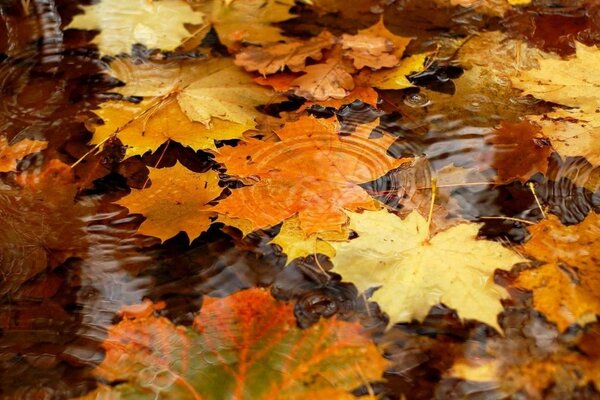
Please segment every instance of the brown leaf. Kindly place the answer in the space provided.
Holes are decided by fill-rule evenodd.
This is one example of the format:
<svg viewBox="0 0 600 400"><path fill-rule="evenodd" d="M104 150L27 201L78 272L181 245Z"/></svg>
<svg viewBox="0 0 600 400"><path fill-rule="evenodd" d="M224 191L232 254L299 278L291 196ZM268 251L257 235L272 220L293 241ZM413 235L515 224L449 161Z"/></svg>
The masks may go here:
<svg viewBox="0 0 600 400"><path fill-rule="evenodd" d="M355 87L354 81L349 69L339 58L332 57L322 64L317 64L309 66L304 69L305 75L295 79L291 84L295 94L310 100L324 101L330 98L339 99L346 97L351 90Z"/></svg>

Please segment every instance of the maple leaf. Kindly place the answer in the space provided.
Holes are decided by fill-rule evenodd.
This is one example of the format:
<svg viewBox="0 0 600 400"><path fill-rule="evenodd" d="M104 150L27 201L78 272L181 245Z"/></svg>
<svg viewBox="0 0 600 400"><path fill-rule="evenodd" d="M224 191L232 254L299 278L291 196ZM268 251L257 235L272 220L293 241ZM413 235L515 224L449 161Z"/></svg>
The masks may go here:
<svg viewBox="0 0 600 400"><path fill-rule="evenodd" d="M205 61L151 63L136 65L127 60L114 62L111 71L112 75L127 84L115 90L124 96L141 96L145 99L137 104L121 101L111 101L103 103L96 113L105 123L90 127L94 132L91 144L100 144L116 134L127 147L126 156L140 155L155 150L167 140L173 140L197 150L204 149L215 149L214 139L222 140L240 138L244 132L255 127L255 119L259 114L254 107L274 100L273 92L254 83L249 76L227 59L213 59Z"/></svg>
<svg viewBox="0 0 600 400"><path fill-rule="evenodd" d="M523 322L522 318L514 318L509 315L509 319L518 319L511 325L507 325L505 337L486 338L485 343L476 338L467 341L462 353L473 356L456 360L449 374L449 378L460 378L468 381L463 384L467 392L472 392L473 386L478 387L477 393L486 398L513 398L520 397L539 400L550 398L571 398L589 383L600 383L599 365L597 353L598 337L598 326L593 326L576 336L561 336L553 326L532 316Z"/></svg>
<svg viewBox="0 0 600 400"><path fill-rule="evenodd" d="M353 60L355 68L360 69L367 66L373 69L378 69L386 67L394 67L399 63L402 56L411 39L395 35L386 28L382 17L377 23L367 29L359 30L358 35L353 35L343 34L341 40L342 46L345 50L345 55Z"/></svg>
<svg viewBox="0 0 600 400"><path fill-rule="evenodd" d="M518 180L525 182L532 176L539 172L545 174L548 168L548 158L552 152L552 148L547 140L541 134L541 127L528 121L514 123L504 122L488 135L486 142L492 146L490 150L485 151L481 158L485 165L493 167L497 172L497 183L503 183Z"/></svg>
<svg viewBox="0 0 600 400"><path fill-rule="evenodd" d="M23 283L44 269L48 266L56 266L70 256L76 255L85 250L88 243L85 228L88 223L84 222L96 213L96 203L91 200L76 200L77 189L70 168L59 161L53 160L37 173L19 177L18 181L22 187L14 188L4 185L0 186L0 218L7 229L0 229L0 295L4 295L16 289Z"/></svg>
<svg viewBox="0 0 600 400"><path fill-rule="evenodd" d="M210 171L203 173L194 173L178 163L174 166L169 168L150 168L149 178L153 184L147 189L133 189L130 194L120 199L117 203L129 209L130 213L138 213L144 215L146 218L137 231L142 234L159 238L163 241L172 237L182 231L186 232L191 240L196 238L212 224L210 217L214 215L209 209L208 203L218 197L223 189L218 186L219 179L218 172Z"/></svg>
<svg viewBox="0 0 600 400"><path fill-rule="evenodd" d="M337 241L346 240L349 234L347 228L340 231L323 232L307 235L302 231L300 220L295 217L284 221L278 234L270 243L275 244L281 247L283 253L287 255L287 263L299 258L306 257L311 255L322 254L332 258L335 254L335 249L327 241L339 240Z"/></svg>
<svg viewBox="0 0 600 400"><path fill-rule="evenodd" d="M551 215L546 219L530 228L531 238L523 247L524 252L547 264L537 268L523 271L515 284L519 287L533 291L535 308L544 313L548 318L556 323L561 331L573 324L587 321L600 313L600 299L597 294L600 289L600 249L595 244L600 236L600 218L598 214L591 213L578 225L566 226L562 225L557 217Z"/></svg>
<svg viewBox="0 0 600 400"><path fill-rule="evenodd" d="M493 274L496 269L507 270L524 259L512 251L495 242L476 239L480 225L468 223L459 224L428 239L427 220L415 211L403 220L385 210L356 213L350 213L350 229L356 232L358 237L348 242L331 242L336 252L333 271L341 274L344 280L354 283L360 291L378 287L372 297L390 317L391 322L409 322L414 319L423 320L432 306L442 303L458 311L462 318L480 320L498 329L497 314L502 310L501 299L507 297L506 290L493 282Z"/></svg>
<svg viewBox="0 0 600 400"><path fill-rule="evenodd" d="M338 99L345 98L348 94L355 86L354 80L352 76L352 69L348 68L342 60L336 57L331 57L324 63L310 65L303 70L305 74L293 80L290 85L296 95L311 100L323 101L331 98Z"/></svg>
<svg viewBox="0 0 600 400"><path fill-rule="evenodd" d="M598 141L594 139L600 131L600 99L593 94L600 88L600 78L595 75L589 73L600 61L600 51L594 46L589 47L576 41L576 56L566 60L550 55L538 59L539 67L523 71L517 76L512 78L512 82L515 87L523 90L523 94L528 94L540 99L573 108L573 110L560 110L547 114L545 119L532 118L542 124L545 136L549 137L557 150L562 154L568 156L578 155L586 157L589 161L596 165L600 164L600 149ZM554 120L558 121L557 125Z"/></svg>
<svg viewBox="0 0 600 400"><path fill-rule="evenodd" d="M158 1L136 0L125 1L117 0L102 0L98 3L82 7L84 14L76 15L72 21L65 29L71 29L100 30L98 34L92 41L103 55L114 55L131 52L132 45L140 43L150 49L157 48L163 50L173 50L180 45L183 39L190 36L190 32L185 28L183 24L202 24L204 20L203 14L193 10L184 0L164 0Z"/></svg>
<svg viewBox="0 0 600 400"><path fill-rule="evenodd" d="M406 159L395 159L385 154L395 138L384 134L377 138L368 138L379 121L357 127L351 135L339 136L339 124L333 119L319 119L303 115L297 122L290 122L276 132L279 142L267 142L251 139L234 147L221 147L216 157L217 161L225 165L228 174L241 179L249 185L232 191L232 195L220 201L214 210L233 218L245 219L252 222L253 230L275 225L297 214L303 232L307 235L324 231L339 231L347 221L345 210L376 209L378 204L358 184L372 180L401 165Z"/></svg>
<svg viewBox="0 0 600 400"><path fill-rule="evenodd" d="M216 31L221 42L229 48L233 48L240 42L256 44L262 44L273 43L285 40L281 33L281 29L272 24L288 20L293 16L289 11L294 5L294 0L214 0L210 1L202 0L192 0L192 6L206 15L208 21Z"/></svg>
<svg viewBox="0 0 600 400"><path fill-rule="evenodd" d="M398 66L387 70L375 71L374 72L363 70L358 77L357 81L364 85L372 86L379 89L392 90L396 90L405 89L414 86L406 77L425 69L424 65L429 53L422 53L410 56L402 60Z"/></svg>
<svg viewBox="0 0 600 400"><path fill-rule="evenodd" d="M5 137L0 136L0 172L8 172L15 171L17 166L18 161L26 156L46 149L48 144L46 141L40 141L36 140L24 139L16 143L11 145Z"/></svg>
<svg viewBox="0 0 600 400"><path fill-rule="evenodd" d="M318 61L322 58L324 49L328 49L332 47L334 43L334 37L328 31L324 31L317 36L304 41L298 40L290 40L284 43L278 43L263 47L254 46L245 48L235 56L235 64L242 67L248 71L256 71L264 75L272 74L278 72L283 71L285 67L294 72L302 71L306 66L307 59Z"/></svg>
<svg viewBox="0 0 600 400"><path fill-rule="evenodd" d="M368 381L380 379L387 362L363 333L360 324L340 321L335 318L324 320L304 330L298 329L293 313L293 306L277 302L264 289L251 289L223 298L206 298L200 312L191 327L176 326L165 318L151 317L124 320L109 329L109 336L105 341L106 357L94 373L102 380L115 382L115 387L100 389L106 393L142 399L166 398L189 399L285 399L353 399L349 391Z"/></svg>

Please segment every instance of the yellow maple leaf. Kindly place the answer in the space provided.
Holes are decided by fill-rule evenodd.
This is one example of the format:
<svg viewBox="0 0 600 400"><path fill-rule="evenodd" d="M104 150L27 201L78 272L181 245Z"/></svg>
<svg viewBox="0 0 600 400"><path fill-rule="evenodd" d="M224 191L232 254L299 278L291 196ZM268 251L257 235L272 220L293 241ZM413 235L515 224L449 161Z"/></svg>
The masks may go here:
<svg viewBox="0 0 600 400"><path fill-rule="evenodd" d="M294 17L289 11L294 5L294 0L192 0L192 6L206 15L208 21L216 31L221 42L230 49L240 42L259 44L273 43L285 39L281 34L281 29L272 25Z"/></svg>
<svg viewBox="0 0 600 400"><path fill-rule="evenodd" d="M288 264L295 259L318 254L322 254L332 258L335 254L335 249L326 241L333 240L339 241L347 239L349 233L347 227L343 227L341 231L337 231L323 232L306 235L301 228L300 220L296 217L284 221L278 234L271 242L281 247L283 253L287 254L287 262Z"/></svg>
<svg viewBox="0 0 600 400"><path fill-rule="evenodd" d="M592 163L596 165L600 164L600 142L594 138L600 133L600 98L595 94L600 88L600 77L596 74L589 72L594 70L600 62L600 50L594 46L588 46L576 41L576 55L566 61L551 55L538 59L539 67L523 71L517 76L512 78L512 82L515 87L523 90L523 93L547 101L574 108L570 110L559 110L549 113L543 118L536 116L529 116L543 126L545 135L551 139L553 144L562 155L569 156L584 156Z"/></svg>
<svg viewBox="0 0 600 400"><path fill-rule="evenodd" d="M41 141L26 139L24 139L16 143L11 145L5 137L0 136L0 172L6 172L15 171L18 161L26 156L46 149L48 144L46 141Z"/></svg>
<svg viewBox="0 0 600 400"><path fill-rule="evenodd" d="M502 311L501 299L507 297L507 291L493 282L493 274L496 269L508 270L515 264L525 260L519 255L496 242L477 239L479 225L470 223L459 224L437 234L428 240L427 220L415 211L403 220L385 210L356 213L349 213L350 229L357 233L358 237L348 242L331 242L336 252L333 271L341 274L345 281L353 282L362 291L370 288L381 287L371 296L390 316L391 322L409 322L414 319L423 320L432 306L440 303L457 310L462 318L479 320L498 329L497 314Z"/></svg>
<svg viewBox="0 0 600 400"><path fill-rule="evenodd" d="M407 76L425 69L425 62L430 53L421 53L402 59L399 65L393 68L373 72L369 71L362 71L358 78L361 83L380 89L391 90L397 90L404 89L414 86L407 78Z"/></svg>
<svg viewBox="0 0 600 400"><path fill-rule="evenodd" d="M531 228L531 238L523 247L524 252L547 263L539 268L524 270L515 284L519 287L533 291L535 308L544 313L548 318L556 323L561 331L575 323L586 323L600 313L600 270L600 249L596 244L600 234L600 217L592 212L579 224L565 227L556 216L552 215Z"/></svg>
<svg viewBox="0 0 600 400"><path fill-rule="evenodd" d="M117 203L129 209L130 213L142 214L146 219L137 231L142 234L159 238L163 241L172 237L182 231L187 232L189 239L194 239L207 229L212 223L210 218L215 214L207 210L211 207L206 204L218 197L223 189L218 186L219 178L218 173L214 171L199 173L193 172L178 163L170 168L150 168L151 187L143 189L133 189L130 194L120 199Z"/></svg>
<svg viewBox="0 0 600 400"><path fill-rule="evenodd" d="M182 0L163 0L159 1L133 0L124 1L118 0L102 0L98 3L82 7L84 13L75 16L73 20L66 28L93 30L100 30L99 34L92 40L97 46L102 55L114 55L131 52L132 45L140 43L150 49L157 48L163 50L173 50L181 44L182 40L191 35L183 24L202 24L204 20L204 14L192 10L189 4Z"/></svg>
<svg viewBox="0 0 600 400"><path fill-rule="evenodd" d="M168 140L173 140L197 150L206 149L215 149L214 139L222 140L240 138L244 132L255 127L255 118L260 114L254 107L276 100L271 90L256 84L246 73L226 58L186 62L151 63L136 65L129 60L113 62L111 74L127 84L115 90L124 96L140 96L145 99L138 104L122 101L111 101L104 103L95 112L105 123L91 127L94 132L91 144L99 144L116 134L127 147L127 156L140 155L154 150Z"/></svg>

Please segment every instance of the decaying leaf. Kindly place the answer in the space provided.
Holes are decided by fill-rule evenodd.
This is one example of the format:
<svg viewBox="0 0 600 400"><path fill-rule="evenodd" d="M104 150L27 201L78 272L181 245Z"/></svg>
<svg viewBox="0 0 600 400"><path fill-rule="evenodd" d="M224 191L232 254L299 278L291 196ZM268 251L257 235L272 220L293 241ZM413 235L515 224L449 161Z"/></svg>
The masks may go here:
<svg viewBox="0 0 600 400"><path fill-rule="evenodd" d="M84 14L76 15L73 20L66 28L93 30L98 30L99 34L91 42L96 44L103 55L114 55L130 53L134 44L141 44L152 49L173 50L180 45L183 39L190 36L190 32L185 28L185 24L191 24L198 25L204 23L204 15L198 11L193 11L188 3L182 0L162 0L158 1L136 0L123 1L119 0L102 0L98 3L82 7Z"/></svg>
<svg viewBox="0 0 600 400"><path fill-rule="evenodd" d="M190 239L194 239L207 229L212 224L210 217L215 214L210 212L208 203L218 197L222 190L218 185L219 180L218 173L214 171L210 171L203 173L194 173L178 163L174 166L169 168L151 168L149 177L152 186L141 190L135 189L128 195L119 200L118 204L128 208L130 212L142 214L146 219L137 231L141 234L157 237L164 241L183 231L187 233Z"/></svg>
<svg viewBox="0 0 600 400"><path fill-rule="evenodd" d="M26 156L46 149L48 143L44 141L25 139L11 145L5 137L0 136L0 172L8 172L15 171L18 161Z"/></svg>
<svg viewBox="0 0 600 400"><path fill-rule="evenodd" d="M569 156L577 155L586 157L594 165L600 164L600 147L594 138L600 131L600 99L594 93L600 89L600 78L595 74L590 74L600 60L600 50L594 46L589 47L577 41L576 46L576 55L566 60L551 56L539 59L539 67L523 71L517 76L512 78L513 85L527 94L543 100L574 108L573 110L559 110L548 114L546 119L534 118L544 126L544 134L552 140L553 144L562 155Z"/></svg>
<svg viewBox="0 0 600 400"><path fill-rule="evenodd" d="M76 200L77 190L70 167L54 159L38 173L24 176L19 179L22 187L12 188L4 185L0 186L0 216L4 229L0 229L0 295L4 295L18 288L23 283L47 267L56 266L70 256L81 254L85 252L90 239L86 234L87 221L96 213L96 203L88 199Z"/></svg>
<svg viewBox="0 0 600 400"><path fill-rule="evenodd" d="M263 47L253 46L245 48L235 56L235 63L248 71L256 71L264 75L272 74L283 71L286 67L290 70L294 72L302 71L306 66L307 59L318 61L323 57L322 53L324 49L328 49L332 47L334 43L334 37L327 31L323 31L321 34L305 41L297 40L291 40L284 43L278 43Z"/></svg>
<svg viewBox="0 0 600 400"><path fill-rule="evenodd" d="M281 30L273 24L293 18L289 11L294 4L294 0L191 0L192 6L206 15L206 19L216 31L221 42L229 48L233 48L240 42L256 44L263 44L279 42L285 39L281 34Z"/></svg>
<svg viewBox="0 0 600 400"><path fill-rule="evenodd" d="M262 104L267 104L275 99L272 91L254 83L251 77L227 59L213 59L205 61L150 63L137 65L127 61L113 62L111 74L127 84L115 90L124 96L141 96L145 99L138 104L122 101L104 102L96 113L105 123L92 127L94 134L91 143L99 144L116 134L127 147L126 156L140 155L155 150L167 140L173 140L196 149L215 149L214 139L220 140L240 138L244 132L255 127L255 119L259 114L255 107Z"/></svg>
<svg viewBox="0 0 600 400"><path fill-rule="evenodd" d="M339 136L339 124L333 119L318 119L304 115L298 121L288 123L276 132L279 142L267 142L251 139L236 146L220 148L216 160L225 165L228 174L241 179L249 185L232 191L232 195L220 201L214 210L233 218L245 219L252 222L253 230L275 225L297 214L300 221L301 228L305 235L327 231L340 231L347 220L345 210L376 209L378 203L358 184L372 180L399 166L407 160L391 158L386 153L394 138L384 133L378 138L368 138L378 122L358 126L351 135Z"/></svg>
<svg viewBox="0 0 600 400"><path fill-rule="evenodd" d="M483 165L493 167L497 172L497 182L505 183L514 180L525 182L532 176L537 173L545 174L548 168L548 159L552 151L549 141L541 135L542 128L529 121L514 123L505 122L493 130L485 141L492 147L482 155Z"/></svg>
<svg viewBox="0 0 600 400"><path fill-rule="evenodd" d="M342 275L345 281L352 282L362 291L372 288L377 288L372 297L390 317L391 322L409 322L414 319L423 320L432 306L440 303L457 310L461 318L478 320L498 328L497 315L502 310L501 299L507 297L506 290L493 282L493 274L496 269L508 270L515 264L525 259L496 242L477 240L478 224L465 223L457 225L437 234L430 239L426 219L415 211L403 220L385 210L356 213L350 213L350 229L359 236L347 242L331 242L337 253L333 259L334 271Z"/></svg>
<svg viewBox="0 0 600 400"><path fill-rule="evenodd" d="M169 398L186 399L322 399L326 398L345 399L355 398L348 392L370 381L379 380L387 362L363 333L359 324L345 322L334 319L324 320L303 331L296 326L292 306L275 301L264 289L251 289L220 299L207 297L192 327L176 326L165 318L153 317L127 319L112 327L104 344L107 356L95 372L98 377L108 382L114 382L112 389L105 387L91 396L99 397L100 393L109 394L114 398L125 397L141 399Z"/></svg>
<svg viewBox="0 0 600 400"><path fill-rule="evenodd" d="M600 313L600 249L596 244L600 237L600 217L593 212L582 222L576 225L564 226L557 217L551 215L546 219L531 228L531 239L522 247L526 253L547 264L537 268L523 271L516 282L517 286L533 291L535 308L542 312L562 330L575 323L586 322Z"/></svg>

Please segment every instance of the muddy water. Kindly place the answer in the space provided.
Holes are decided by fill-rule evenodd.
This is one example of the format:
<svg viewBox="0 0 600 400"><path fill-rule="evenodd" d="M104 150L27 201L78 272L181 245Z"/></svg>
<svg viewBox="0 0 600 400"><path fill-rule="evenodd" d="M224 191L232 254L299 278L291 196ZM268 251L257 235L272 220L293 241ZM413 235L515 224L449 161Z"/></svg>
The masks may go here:
<svg viewBox="0 0 600 400"><path fill-rule="evenodd" d="M25 139L48 140L48 149L20 160L16 173L0 174L0 397L10 399L66 399L85 395L98 384L89 372L104 359L101 344L122 307L149 299L167 304L161 314L178 324L189 325L202 303L203 296L223 296L251 287L269 287L277 298L294 302L299 326L308 326L324 315L358 319L379 337L393 363L384 382L372 386L382 398L432 398L435 384L450 366L445 351L463 343L473 329L480 329L480 337L491 334L480 326L463 325L453 312L441 306L434 308L425 323L404 324L384 333L387 320L374 303L365 304L354 286L337 275L323 276L321 269L332 267L327 257L299 259L284 269L287 257L269 241L278 233L279 225L242 237L237 230L217 224L192 241L183 232L164 243L134 234L143 217L130 214L112 202L147 182L148 166L173 166L177 160L198 173L217 167L211 155L172 143L146 155L124 160L120 142L109 143L100 154L92 154L73 169L79 187L73 194L79 205L70 204L67 186L59 180L27 197L15 196L13 189L20 178L36 183L53 159L71 166L91 149L86 123L96 118L92 111L104 100L116 97L110 91L120 83L105 73L111 59L101 58L91 41L95 32L64 29L84 0L0 0L0 133L12 143ZM366 28L383 15L387 27L398 35L414 37L408 52L439 51L436 63L411 79L416 87L400 91L381 91L378 109L358 101L336 109L313 107L309 112L316 117L337 116L345 132L379 118L379 129L397 138L387 153L395 157L415 157L426 161L407 171L398 170L361 185L371 195L399 213L417 190L426 200L433 172L450 166L483 170L471 179L478 184L451 187L445 192L452 200L454 216L482 223L480 237L519 245L527 236L527 221L534 223L543 218L538 201L565 224L577 224L600 206L600 197L582 186L598 173L585 158L551 155L547 174L533 174L534 191L525 183L492 184L494 172L481 167L480 154L491 149L487 137L501 121L517 122L522 115L543 113L552 106L510 91L510 82L498 82L502 96L462 79L464 73L453 52L443 53L448 43L487 31L499 31L544 50L567 56L574 53L573 38L592 45L599 41L599 8L574 0L534 2L529 8L510 11L504 18L463 7L436 7L432 0L392 0L357 6L337 15L319 15L303 5L295 8L298 17L281 25L288 34L311 36L325 27L336 34ZM484 398L487 389L447 388L447 397ZM303 101L292 97L288 103L266 107L270 114L298 109ZM516 326L526 317L507 313L505 319ZM497 281L505 284L515 277L498 275ZM513 293L518 300L529 301L524 293ZM40 221L41 210L54 217ZM240 182L224 180L234 189ZM214 51L224 51L217 42ZM591 391L588 398L599 398Z"/></svg>

